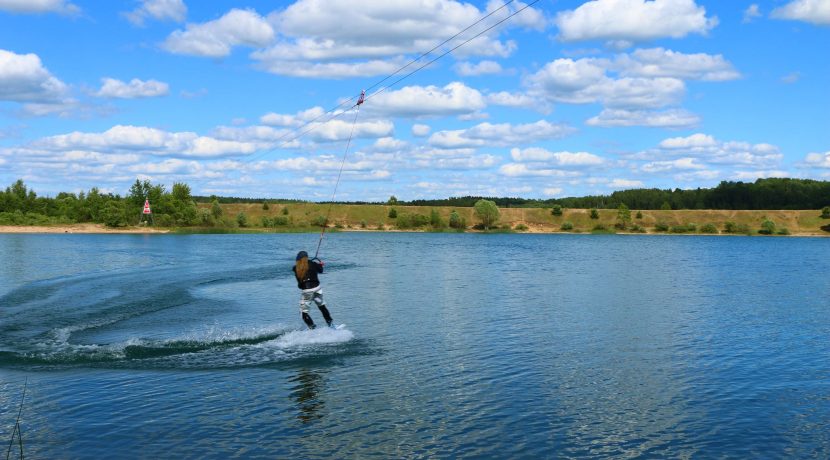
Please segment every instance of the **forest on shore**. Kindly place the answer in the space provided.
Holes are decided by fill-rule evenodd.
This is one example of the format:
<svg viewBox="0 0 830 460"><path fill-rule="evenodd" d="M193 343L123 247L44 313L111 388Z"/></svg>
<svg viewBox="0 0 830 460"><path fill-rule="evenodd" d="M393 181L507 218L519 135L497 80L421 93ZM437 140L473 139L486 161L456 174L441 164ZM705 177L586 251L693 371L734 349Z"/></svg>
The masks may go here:
<svg viewBox="0 0 830 460"><path fill-rule="evenodd" d="M97 187L80 193L62 192L53 197L39 196L20 179L0 192L0 225L53 225L83 223L99 223L113 228L141 225L168 227L235 228L255 227L287 230L326 226L382 229L387 228L409 229L428 228L436 229L497 228L499 209L539 209L552 218L563 215L563 210L573 210L572 215L616 216L613 225L622 230L640 229L630 214L631 210L643 211L714 210L821 210L821 218L830 218L830 182L805 179L771 178L748 183L723 181L717 187L684 190L632 189L605 195L538 200L494 197L455 197L437 200L399 200L393 196L383 203L337 202L338 209L350 209L352 214L337 221L323 209L330 204L277 199L192 196L190 185L177 182L168 190L165 185L136 180L124 196L101 192ZM657 231L670 231L664 217L655 217L653 224ZM152 205L152 216L141 213L146 200ZM597 223L585 230L602 230L604 226ZM562 221L562 230L568 230L569 221Z"/></svg>

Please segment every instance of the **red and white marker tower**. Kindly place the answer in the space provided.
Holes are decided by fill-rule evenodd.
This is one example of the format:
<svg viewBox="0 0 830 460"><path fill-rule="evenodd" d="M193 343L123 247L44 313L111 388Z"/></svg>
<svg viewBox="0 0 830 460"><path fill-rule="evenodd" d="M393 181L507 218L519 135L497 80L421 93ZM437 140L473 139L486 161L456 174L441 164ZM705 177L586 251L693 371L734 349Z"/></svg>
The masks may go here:
<svg viewBox="0 0 830 460"><path fill-rule="evenodd" d="M142 213L140 216L140 224L149 221L151 226L154 224L153 217L149 201L150 200L146 199L144 205Z"/></svg>

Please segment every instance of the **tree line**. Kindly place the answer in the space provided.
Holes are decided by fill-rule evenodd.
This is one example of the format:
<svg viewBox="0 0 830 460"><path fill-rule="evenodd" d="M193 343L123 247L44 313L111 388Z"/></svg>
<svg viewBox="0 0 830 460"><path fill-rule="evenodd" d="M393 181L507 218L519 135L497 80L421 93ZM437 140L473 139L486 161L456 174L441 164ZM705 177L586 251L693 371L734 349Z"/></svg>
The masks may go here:
<svg viewBox="0 0 830 460"><path fill-rule="evenodd" d="M295 203L299 200L255 199L213 197L192 197L190 186L184 183L174 183L169 191L164 185L136 179L125 196L102 192L96 187L76 193L62 192L53 197L40 197L20 180L0 192L0 224L30 225L95 222L115 227L139 224L142 219L142 211L145 200L149 200L152 207L154 224L162 226L204 226L225 225L230 217L223 217L219 203L257 202L270 203ZM614 192L609 195L600 195L542 200L470 196L431 200L400 201L393 196L384 204L391 205L445 206L450 207L473 207L483 199L500 207L549 207L615 209L623 205L631 209L653 210L660 209L721 209L736 210L819 209L830 206L830 182L805 179L771 178L748 183L723 181L715 188L679 189L633 189ZM210 202L212 206L208 208L196 206L200 203Z"/></svg>
<svg viewBox="0 0 830 460"><path fill-rule="evenodd" d="M482 199L495 202L499 207L552 207L556 205L568 208L587 209L591 208L606 209L615 209L624 204L632 209L654 210L665 209L720 209L731 210L818 209L830 205L830 181L819 181L807 179L769 178L759 179L752 183L725 181L713 188L679 189L632 189L614 192L609 195L596 195L540 200L512 198L469 196L430 200L395 201L402 205L441 206L472 207L478 201Z"/></svg>

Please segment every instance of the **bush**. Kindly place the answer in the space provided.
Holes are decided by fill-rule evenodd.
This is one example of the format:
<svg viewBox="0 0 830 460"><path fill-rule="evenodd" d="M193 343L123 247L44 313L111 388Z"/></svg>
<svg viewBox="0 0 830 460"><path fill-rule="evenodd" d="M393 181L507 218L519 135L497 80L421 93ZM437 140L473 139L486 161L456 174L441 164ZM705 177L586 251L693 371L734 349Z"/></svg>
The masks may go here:
<svg viewBox="0 0 830 460"><path fill-rule="evenodd" d="M519 224L514 227L514 230L519 231L527 231L528 229L529 228L525 225L523 224Z"/></svg>
<svg viewBox="0 0 830 460"><path fill-rule="evenodd" d="M558 204L554 204L552 208L551 213L553 216L562 216L563 212L562 211L562 206Z"/></svg>
<svg viewBox="0 0 830 460"><path fill-rule="evenodd" d="M724 232L732 234L733 233L737 233L737 225L736 223L731 221L727 221L724 225Z"/></svg>
<svg viewBox="0 0 830 460"><path fill-rule="evenodd" d="M777 231L776 234L779 235L790 235L790 234L789 230L785 227L783 227Z"/></svg>
<svg viewBox="0 0 830 460"><path fill-rule="evenodd" d="M641 211L638 211L636 214L636 218L638 219L642 219L643 217L643 215Z"/></svg>
<svg viewBox="0 0 830 460"><path fill-rule="evenodd" d="M671 210L672 208L669 202L665 201L662 204L660 209L663 210Z"/></svg>
<svg viewBox="0 0 830 460"><path fill-rule="evenodd" d="M268 203L267 202L263 202L262 207L263 210L269 210L270 208Z"/></svg>
<svg viewBox="0 0 830 460"><path fill-rule="evenodd" d="M270 218L266 216L263 216L261 219L261 223L262 227L267 228L272 226L272 222Z"/></svg>
<svg viewBox="0 0 830 460"><path fill-rule="evenodd" d="M430 214L430 224L433 228L437 229L441 229L447 226L445 222L441 218L436 208L432 208Z"/></svg>
<svg viewBox="0 0 830 460"><path fill-rule="evenodd" d="M324 216L319 215L311 221L311 225L314 226L322 227L327 226L327 218Z"/></svg>
<svg viewBox="0 0 830 460"><path fill-rule="evenodd" d="M283 207L281 212L284 216L289 214L289 211L287 207Z"/></svg>
<svg viewBox="0 0 830 460"><path fill-rule="evenodd" d="M449 223L450 227L458 230L462 230L466 228L466 220L459 215L454 209L450 214Z"/></svg>
<svg viewBox="0 0 830 460"><path fill-rule="evenodd" d="M706 234L715 234L719 233L716 226L713 224L709 223L704 225L700 227L700 232Z"/></svg>
<svg viewBox="0 0 830 460"><path fill-rule="evenodd" d="M402 213L397 219L397 227L401 229L417 228L425 226L429 224L431 220L427 216L419 214L414 214Z"/></svg>
<svg viewBox="0 0 830 460"><path fill-rule="evenodd" d="M767 219L762 222L761 227L758 231L759 234L770 235L774 234L776 227L773 221Z"/></svg>
<svg viewBox="0 0 830 460"><path fill-rule="evenodd" d="M669 230L672 233L686 233L688 230L687 226L683 225L674 225L676 226L671 226Z"/></svg>
<svg viewBox="0 0 830 460"><path fill-rule="evenodd" d="M360 228L364 229L367 228L367 221L365 220L361 220L360 223Z"/></svg>
<svg viewBox="0 0 830 460"><path fill-rule="evenodd" d="M274 217L271 222L275 226L285 226L289 224L289 218L284 216L277 216L279 217Z"/></svg>
<svg viewBox="0 0 830 460"><path fill-rule="evenodd" d="M573 230L573 223L569 221L564 221L560 227L560 230L564 231L568 231Z"/></svg>
<svg viewBox="0 0 830 460"><path fill-rule="evenodd" d="M223 213L220 205L218 202L218 200L214 199L211 204L211 212L214 219L218 219L222 217L222 213Z"/></svg>
<svg viewBox="0 0 830 460"><path fill-rule="evenodd" d="M827 206L822 209L822 213L820 217L824 219L830 219L830 206Z"/></svg>
<svg viewBox="0 0 830 460"><path fill-rule="evenodd" d="M597 209L595 208L591 208L590 211L590 218L593 219L599 219L599 214Z"/></svg>
<svg viewBox="0 0 830 460"><path fill-rule="evenodd" d="M592 229L592 231L606 231L607 229L607 228L604 224L600 223L597 223Z"/></svg>
<svg viewBox="0 0 830 460"><path fill-rule="evenodd" d="M646 229L638 224L634 224L630 227L630 231L634 233L647 233Z"/></svg>
<svg viewBox="0 0 830 460"><path fill-rule="evenodd" d="M247 227L248 225L248 220L247 215L243 212L245 211L241 211L237 214L236 221L239 227Z"/></svg>
<svg viewBox="0 0 830 460"><path fill-rule="evenodd" d="M669 227L667 223L660 221L655 224L655 230L659 232L665 232L669 230Z"/></svg>
<svg viewBox="0 0 830 460"><path fill-rule="evenodd" d="M397 218L397 212L395 208L391 208L389 211L388 216L389 218L393 218L391 219Z"/></svg>

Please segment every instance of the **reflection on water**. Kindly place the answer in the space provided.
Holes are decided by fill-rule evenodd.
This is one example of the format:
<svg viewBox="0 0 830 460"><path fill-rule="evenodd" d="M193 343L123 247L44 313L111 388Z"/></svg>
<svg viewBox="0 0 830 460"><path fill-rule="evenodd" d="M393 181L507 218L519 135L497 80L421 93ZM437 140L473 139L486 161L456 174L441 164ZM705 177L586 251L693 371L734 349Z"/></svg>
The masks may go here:
<svg viewBox="0 0 830 460"><path fill-rule="evenodd" d="M297 418L301 423L306 424L323 417L322 409L324 408L325 403L321 396L325 383L322 373L303 367L298 370L296 375L289 379L289 382L294 385L290 390L290 396L296 403L298 411Z"/></svg>

